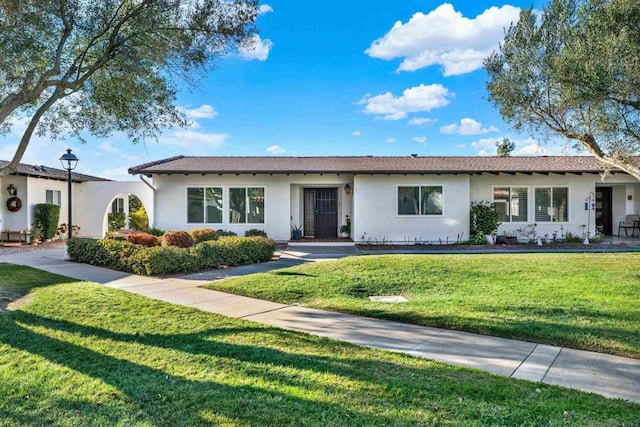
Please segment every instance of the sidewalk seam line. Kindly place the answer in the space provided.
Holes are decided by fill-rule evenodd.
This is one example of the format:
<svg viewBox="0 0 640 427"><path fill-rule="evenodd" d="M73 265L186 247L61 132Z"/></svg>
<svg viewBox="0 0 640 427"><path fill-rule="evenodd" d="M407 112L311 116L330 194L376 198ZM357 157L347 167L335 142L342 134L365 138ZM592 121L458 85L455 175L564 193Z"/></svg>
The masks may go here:
<svg viewBox="0 0 640 427"><path fill-rule="evenodd" d="M561 347L559 352L557 354L553 361L548 365L550 366L546 369L545 373L540 381L541 382L543 382L550 370L553 366L565 348L563 347Z"/></svg>
<svg viewBox="0 0 640 427"><path fill-rule="evenodd" d="M511 374L509 377L512 378L515 374L526 362L532 355L536 350L540 344L538 343L536 343L536 344L532 350L521 362Z"/></svg>
<svg viewBox="0 0 640 427"><path fill-rule="evenodd" d="M285 308L291 307L291 305L284 305L286 306L276 308L269 310L261 311L263 312L254 313L242 316L236 317L239 319L246 319L250 317L266 313L273 312L284 309ZM275 325L271 325L269 326L273 326Z"/></svg>

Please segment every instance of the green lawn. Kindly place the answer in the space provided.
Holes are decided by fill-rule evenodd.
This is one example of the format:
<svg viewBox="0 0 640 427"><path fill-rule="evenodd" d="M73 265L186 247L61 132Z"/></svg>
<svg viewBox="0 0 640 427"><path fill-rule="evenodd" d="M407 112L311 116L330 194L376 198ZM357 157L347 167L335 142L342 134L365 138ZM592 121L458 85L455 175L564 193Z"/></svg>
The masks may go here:
<svg viewBox="0 0 640 427"><path fill-rule="evenodd" d="M220 425L229 426L268 425L358 426L383 425L640 425L640 405L605 398L558 387L519 381L397 354L342 343L176 306L91 283L80 282L22 267L0 264L0 289L33 287L26 302L13 305L14 310L0 315L0 426L51 425L80 426Z"/></svg>
<svg viewBox="0 0 640 427"><path fill-rule="evenodd" d="M282 270L211 283L210 288L289 304L302 302L306 306L430 326L454 329L635 357L640 358L640 253L618 254L572 254L398 255L351 257L331 262L313 263ZM403 295L410 303L394 304L371 302L367 297L377 295Z"/></svg>

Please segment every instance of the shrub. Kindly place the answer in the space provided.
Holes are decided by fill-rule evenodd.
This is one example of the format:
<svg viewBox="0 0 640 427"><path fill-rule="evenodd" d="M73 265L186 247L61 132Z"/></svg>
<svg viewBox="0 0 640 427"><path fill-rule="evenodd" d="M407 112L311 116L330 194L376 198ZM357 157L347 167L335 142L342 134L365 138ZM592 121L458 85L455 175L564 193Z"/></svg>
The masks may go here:
<svg viewBox="0 0 640 427"><path fill-rule="evenodd" d="M189 249L172 246L159 246L161 247L148 248L135 254L132 259L132 271L137 274L148 275L161 275L181 273L191 273L197 271L200 264L199 261L191 256Z"/></svg>
<svg viewBox="0 0 640 427"><path fill-rule="evenodd" d="M151 234L158 237L162 237L165 233L165 231L161 229L153 227L148 230L149 234Z"/></svg>
<svg viewBox="0 0 640 427"><path fill-rule="evenodd" d="M189 231L189 233L193 239L195 244L201 243L201 242L214 240L217 238L215 230L210 228L200 228Z"/></svg>
<svg viewBox="0 0 640 427"><path fill-rule="evenodd" d="M220 229L216 231L216 235L219 237L232 236L237 236L237 233L233 232L234 231L229 231L221 229Z"/></svg>
<svg viewBox="0 0 640 427"><path fill-rule="evenodd" d="M119 230L124 229L125 221L125 214L123 213L109 213L108 216L108 230L111 231L115 231Z"/></svg>
<svg viewBox="0 0 640 427"><path fill-rule="evenodd" d="M131 213L129 217L130 221L130 227L135 230L142 231L146 231L149 229L148 216L145 208L142 205L139 209Z"/></svg>
<svg viewBox="0 0 640 427"><path fill-rule="evenodd" d="M68 252L71 258L84 263L106 267L117 270L147 275L161 275L181 273L191 273L197 271L216 268L222 265L239 265L249 263L262 262L271 260L276 246L273 240L262 237L225 237L215 241L206 241L190 248L182 248L174 246L147 247L122 240L77 238L68 242Z"/></svg>
<svg viewBox="0 0 640 427"><path fill-rule="evenodd" d="M264 230L256 229L251 229L246 231L245 231L244 235L246 236L244 237L268 237L266 232Z"/></svg>
<svg viewBox="0 0 640 427"><path fill-rule="evenodd" d="M498 213L494 204L487 201L481 201L479 202L472 202L470 213L470 242L474 244L482 244L486 241L485 236L495 233L500 225Z"/></svg>
<svg viewBox="0 0 640 427"><path fill-rule="evenodd" d="M107 239L99 240L84 238L76 238L67 242L69 256L73 259L85 263L93 265L101 266L121 271L133 272L131 262L135 254L141 250L145 249L143 246L135 245L122 240L113 240Z"/></svg>
<svg viewBox="0 0 640 427"><path fill-rule="evenodd" d="M170 246L176 246L182 248L188 248L194 245L194 240L188 232L184 231L172 231L166 232L163 236L163 245Z"/></svg>
<svg viewBox="0 0 640 427"><path fill-rule="evenodd" d="M33 225L41 230L43 235L41 239L47 240L52 238L56 235L59 223L60 207L53 204L36 204L34 208L34 218Z"/></svg>
<svg viewBox="0 0 640 427"><path fill-rule="evenodd" d="M153 247L161 245L157 237L148 233L133 233L135 234L130 234L126 236L126 241L133 244L136 244L148 247Z"/></svg>
<svg viewBox="0 0 640 427"><path fill-rule="evenodd" d="M569 243L582 243L584 239L584 238L580 236L569 231L568 230L565 234L564 238L564 242Z"/></svg>

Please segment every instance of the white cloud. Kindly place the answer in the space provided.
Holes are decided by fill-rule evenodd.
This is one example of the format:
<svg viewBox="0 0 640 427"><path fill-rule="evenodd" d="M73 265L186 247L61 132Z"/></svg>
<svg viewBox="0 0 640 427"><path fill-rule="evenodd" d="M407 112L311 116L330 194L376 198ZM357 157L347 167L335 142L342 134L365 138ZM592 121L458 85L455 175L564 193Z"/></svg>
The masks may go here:
<svg viewBox="0 0 640 427"><path fill-rule="evenodd" d="M374 115L385 120L397 120L406 118L409 113L422 112L427 112L435 108L444 107L450 103L450 98L455 95L442 85L438 84L425 85L421 85L403 90L402 96L396 97L390 92L375 96L368 94L357 103L360 105L366 105L362 113Z"/></svg>
<svg viewBox="0 0 640 427"><path fill-rule="evenodd" d="M353 133L352 131L352 136L357 137L361 136L361 132L359 131L354 131Z"/></svg>
<svg viewBox="0 0 640 427"><path fill-rule="evenodd" d="M111 142L109 141L105 141L101 143L100 142L99 149L107 153L108 154L115 155L119 155L120 151L117 147L113 146Z"/></svg>
<svg viewBox="0 0 640 427"><path fill-rule="evenodd" d="M98 176L109 179L119 181L130 181L134 178L128 173L128 167L121 167L117 168L104 170L97 174Z"/></svg>
<svg viewBox="0 0 640 427"><path fill-rule="evenodd" d="M456 133L462 135L477 135L489 133L493 132L497 132L500 130L494 126L490 126L486 128L482 128L482 123L470 118L464 118L460 120L460 124L451 124L440 127L440 133L445 134L451 134Z"/></svg>
<svg viewBox="0 0 640 427"><path fill-rule="evenodd" d="M493 50L497 49L499 43L504 37L504 28L518 20L520 9L509 5L501 7L491 7L472 19L466 18L449 3L445 3L426 14L419 12L414 14L407 23L397 22L384 36L374 41L365 53L374 58L388 60L404 58L397 71L413 71L433 65L439 64L443 66L445 76L458 75L470 72L482 67L482 62Z"/></svg>
<svg viewBox="0 0 640 427"><path fill-rule="evenodd" d="M425 136L417 136L412 138L413 141L421 144L425 144L427 141L427 137Z"/></svg>
<svg viewBox="0 0 640 427"><path fill-rule="evenodd" d="M273 46L273 42L268 39L263 39L258 35L254 35L247 46L243 46L239 47L239 54L240 58L247 61L256 60L263 62L267 60L270 51Z"/></svg>
<svg viewBox="0 0 640 427"><path fill-rule="evenodd" d="M192 120L203 119L210 119L220 114L215 110L213 106L205 104L193 109L186 108L182 110L187 118Z"/></svg>
<svg viewBox="0 0 640 427"><path fill-rule="evenodd" d="M420 126L437 122L437 119L428 118L424 117L415 117L408 121L408 125L413 126Z"/></svg>
<svg viewBox="0 0 640 427"><path fill-rule="evenodd" d="M265 150L268 152L275 155L285 153L287 150L282 147L278 145L273 145L269 147Z"/></svg>
<svg viewBox="0 0 640 427"><path fill-rule="evenodd" d="M385 142L390 143L394 143L398 141L396 139L392 137L389 137L385 139Z"/></svg>
<svg viewBox="0 0 640 427"><path fill-rule="evenodd" d="M266 13L273 12L273 8L269 5L268 4L264 4L259 6L258 11L259 15L265 14Z"/></svg>
<svg viewBox="0 0 640 427"><path fill-rule="evenodd" d="M540 144L537 140L530 138L522 140L510 140L516 144L515 150L510 154L513 156L529 156L552 155L574 154L576 153L567 153L566 148L566 144L560 143L556 143L544 146ZM478 150L477 156L492 156L497 154L496 143L499 143L503 141L503 137L499 137L497 138L484 138L471 143L471 147Z"/></svg>
<svg viewBox="0 0 640 427"><path fill-rule="evenodd" d="M220 149L223 145L230 135L224 134L209 133L190 130L175 130L172 134L163 136L159 139L159 143L166 146L177 147L186 152L203 155L207 154L201 150L215 150Z"/></svg>

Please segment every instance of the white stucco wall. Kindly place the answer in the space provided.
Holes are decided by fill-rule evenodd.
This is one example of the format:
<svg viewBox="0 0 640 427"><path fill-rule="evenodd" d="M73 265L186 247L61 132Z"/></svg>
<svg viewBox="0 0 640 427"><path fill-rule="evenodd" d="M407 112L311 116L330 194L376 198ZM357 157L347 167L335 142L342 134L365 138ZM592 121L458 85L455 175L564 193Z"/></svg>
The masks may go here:
<svg viewBox="0 0 640 427"><path fill-rule="evenodd" d="M508 175L504 174L498 175L485 174L471 176L471 201L493 201L493 187L498 186L525 186L529 188L528 197L528 222L503 222L498 231L498 235L504 232L512 233L526 225L536 223L536 232L540 236L547 234L551 237L555 231L559 235L568 231L581 236L587 229L587 224L590 232L595 233L595 210L587 211L584 206L590 192L595 192L596 181L600 180L599 176L588 174L583 175L539 174L528 175L524 174ZM536 221L534 213L535 209L534 190L535 186L555 186L568 187L569 194L568 221L548 223Z"/></svg>
<svg viewBox="0 0 640 427"><path fill-rule="evenodd" d="M338 187L339 214L338 226L342 224L345 215L350 212L350 198L345 195L343 189L346 182L353 186L352 177L348 175L326 174L293 175L279 174L273 175L162 175L154 176L153 183L156 188L155 226L165 230L188 230L205 227L228 230L242 236L247 229L262 229L272 238L277 241L288 241L291 237L291 226L303 223L302 187ZM223 222L219 224L187 224L186 188L191 186L218 187L223 188ZM230 187L265 187L265 224L235 224L228 221L228 196Z"/></svg>
<svg viewBox="0 0 640 427"><path fill-rule="evenodd" d="M29 228L29 206L27 188L27 177L21 176L5 176L0 179L0 194L2 194L0 208L0 229L6 229L14 231L24 230ZM22 200L22 208L16 212L11 212L6 208L6 203L9 197L6 189L12 183L17 190L17 196Z"/></svg>
<svg viewBox="0 0 640 427"><path fill-rule="evenodd" d="M154 197L153 190L141 181L122 182L110 181L92 181L78 184L74 188L73 203L74 207L73 214L73 223L81 227L80 236L89 237L103 237L107 230L107 215L111 208L112 201L117 197L127 198L128 194L134 194L140 199L146 210L149 218L150 226L153 227L154 207ZM66 216L61 216L61 221L66 222ZM63 195L64 203L68 203Z"/></svg>
<svg viewBox="0 0 640 427"><path fill-rule="evenodd" d="M355 175L354 180L353 208L354 216L353 237L355 241L391 241L395 243L421 241L452 243L461 235L462 240L468 240L469 220L469 175ZM444 207L442 216L414 216L398 215L397 186L443 186Z"/></svg>

